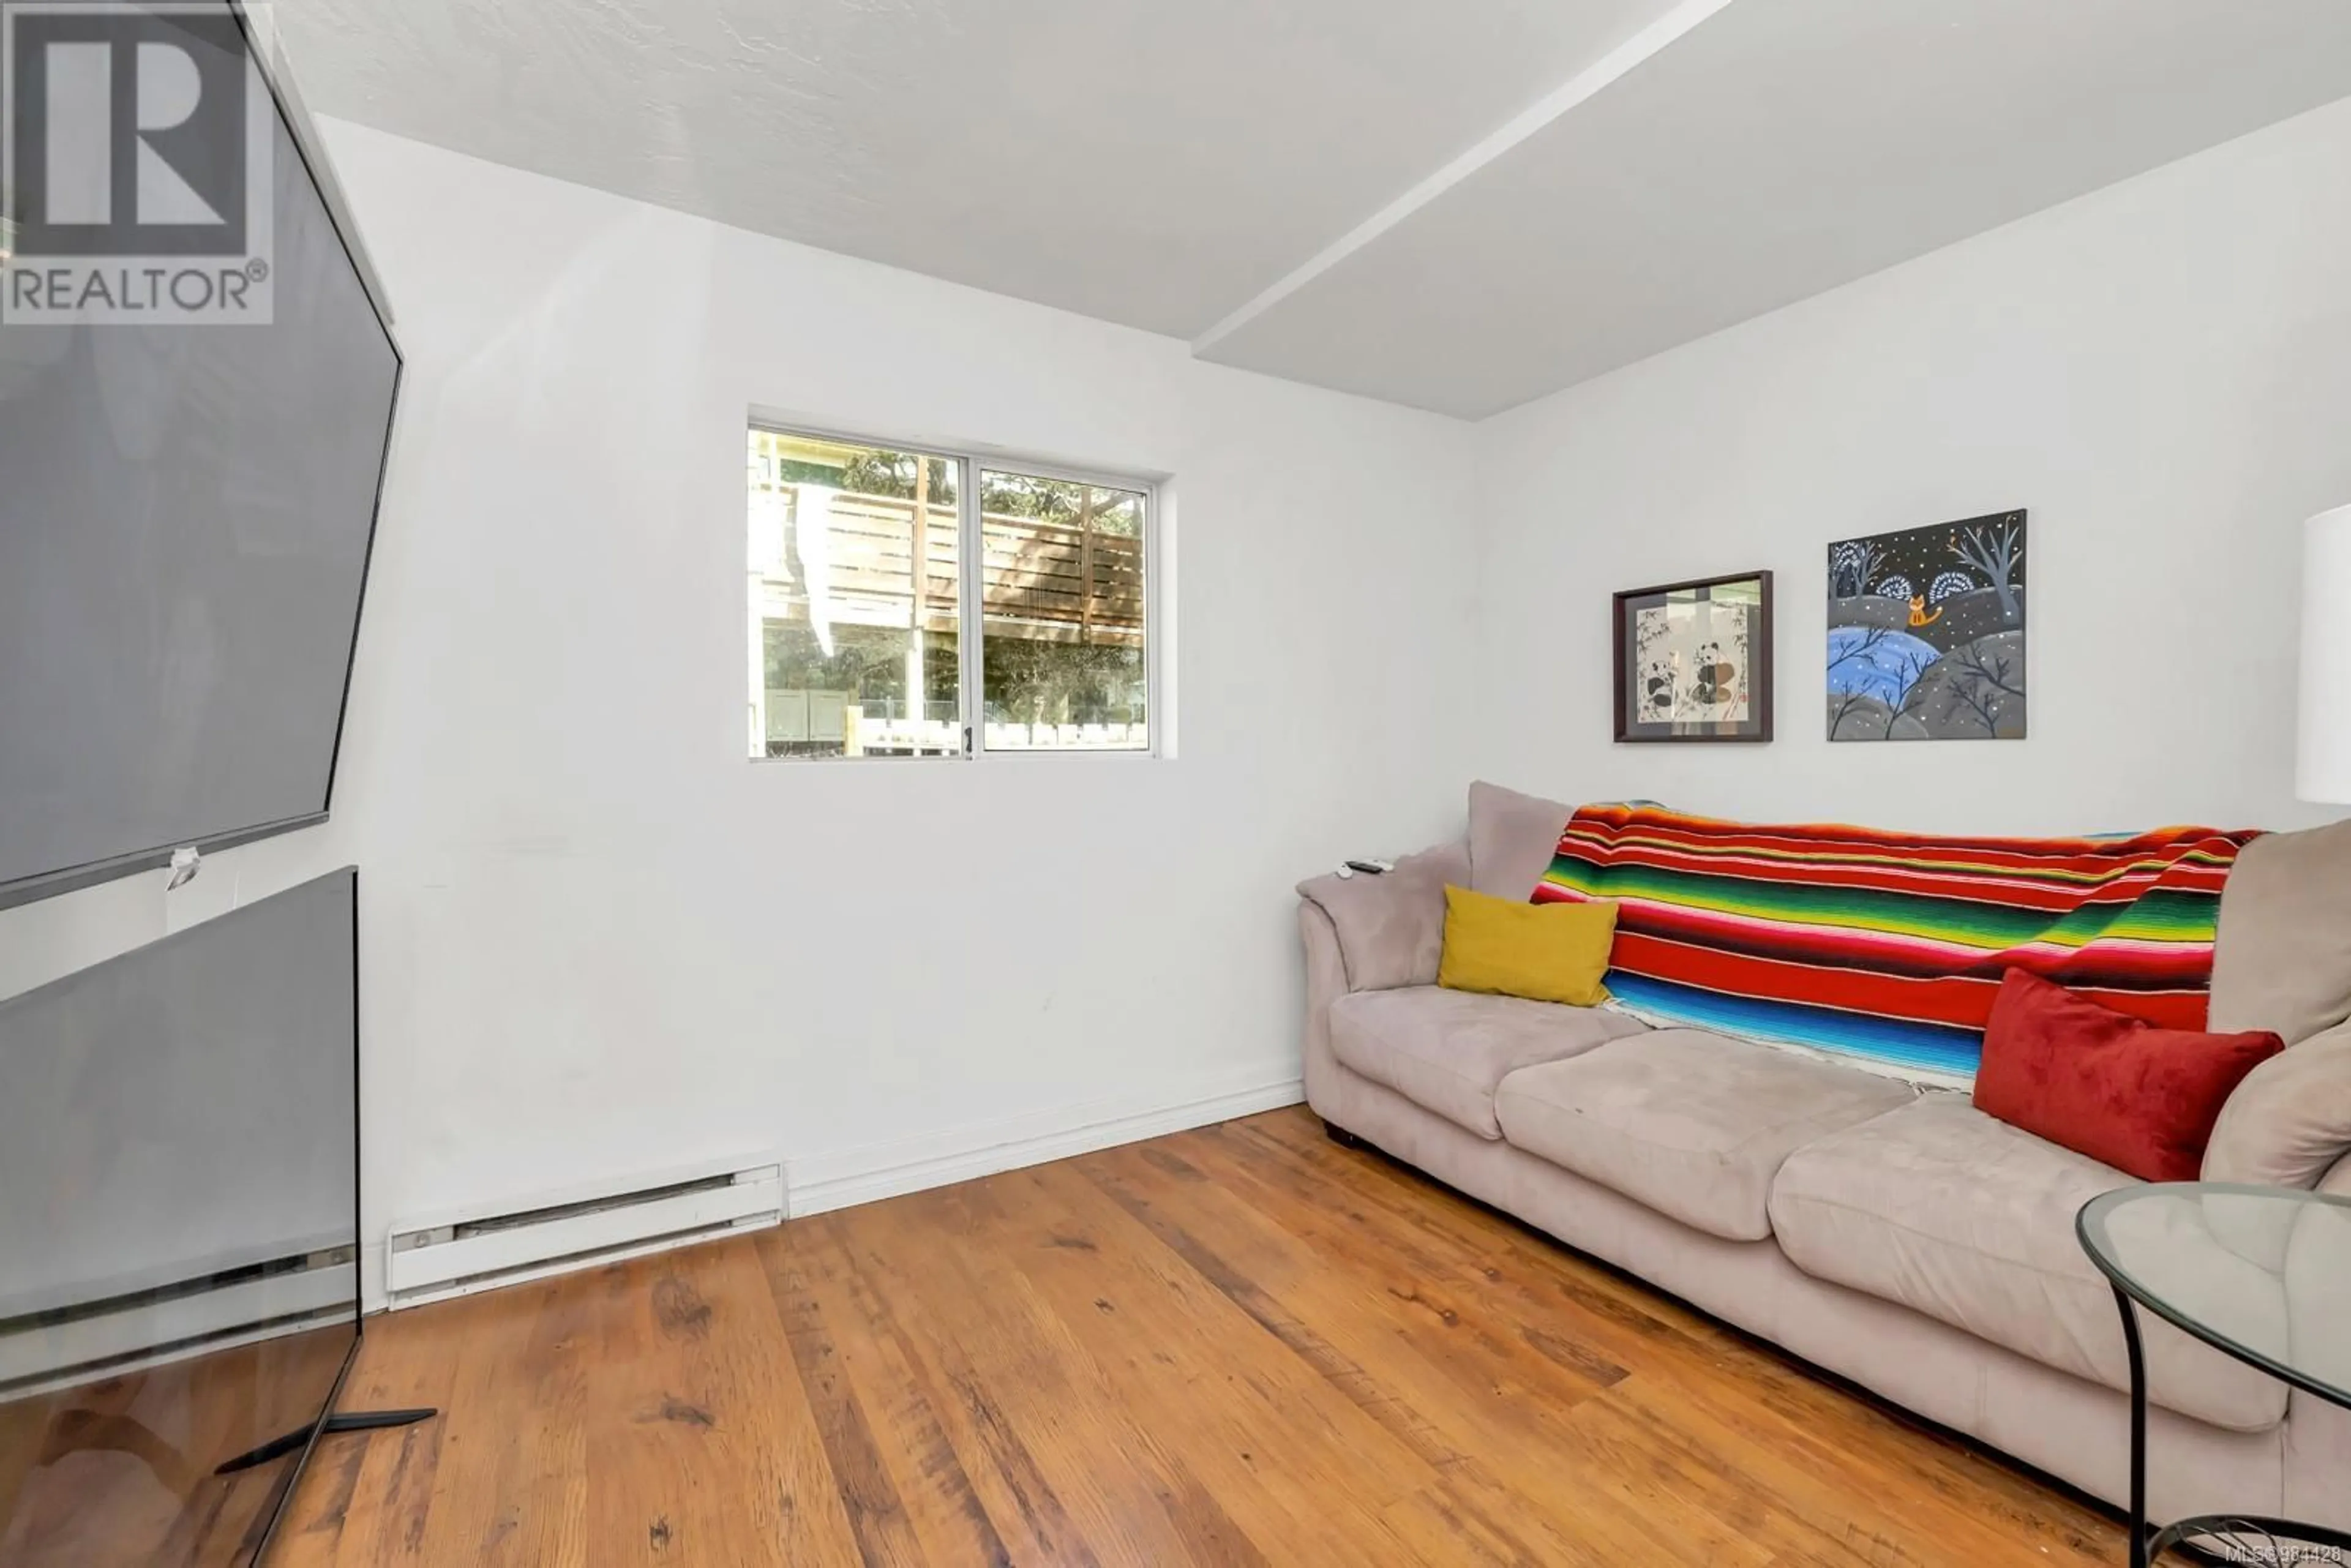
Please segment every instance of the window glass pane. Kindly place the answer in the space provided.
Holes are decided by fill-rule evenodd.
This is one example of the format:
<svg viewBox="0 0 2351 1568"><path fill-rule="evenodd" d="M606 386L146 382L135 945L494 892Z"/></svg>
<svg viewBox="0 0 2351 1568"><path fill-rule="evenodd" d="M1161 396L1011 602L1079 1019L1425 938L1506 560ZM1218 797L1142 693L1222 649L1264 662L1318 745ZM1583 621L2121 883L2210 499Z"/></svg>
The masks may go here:
<svg viewBox="0 0 2351 1568"><path fill-rule="evenodd" d="M749 754L755 758L949 755L960 753L958 463L949 458L753 430L748 438Z"/></svg>
<svg viewBox="0 0 2351 1568"><path fill-rule="evenodd" d="M983 687L987 749L1140 750L1148 748L1144 579L1147 496L1140 492L983 468L980 479L984 551Z"/></svg>

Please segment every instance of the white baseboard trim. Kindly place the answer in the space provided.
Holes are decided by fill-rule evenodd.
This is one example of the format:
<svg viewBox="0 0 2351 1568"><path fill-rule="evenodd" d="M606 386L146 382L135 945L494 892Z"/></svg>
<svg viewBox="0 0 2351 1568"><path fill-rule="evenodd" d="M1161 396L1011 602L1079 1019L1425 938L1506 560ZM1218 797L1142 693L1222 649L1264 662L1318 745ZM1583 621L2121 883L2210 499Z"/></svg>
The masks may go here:
<svg viewBox="0 0 2351 1568"><path fill-rule="evenodd" d="M800 1218L944 1186L1302 1103L1303 1081L1295 1077L1267 1082L1262 1068L1190 1087L1084 1103L959 1126L920 1136L782 1160L784 1217ZM493 1280L470 1281L390 1300L380 1283L367 1294L362 1309L368 1315L548 1277L580 1265L569 1260ZM521 1207L549 1207L605 1196L638 1184L622 1181L542 1195ZM655 1239L594 1259L600 1264L649 1255L711 1239L704 1236ZM685 1179L707 1173L699 1166L656 1174L664 1178ZM476 1214L472 1208L441 1215L433 1223L445 1223Z"/></svg>
<svg viewBox="0 0 2351 1568"><path fill-rule="evenodd" d="M1165 1093L1104 1100L943 1130L935 1134L785 1161L786 1216L799 1218L959 1182L1298 1103L1304 1100L1302 1080L1294 1077L1269 1082L1253 1073L1238 1083L1217 1084L1170 1103Z"/></svg>

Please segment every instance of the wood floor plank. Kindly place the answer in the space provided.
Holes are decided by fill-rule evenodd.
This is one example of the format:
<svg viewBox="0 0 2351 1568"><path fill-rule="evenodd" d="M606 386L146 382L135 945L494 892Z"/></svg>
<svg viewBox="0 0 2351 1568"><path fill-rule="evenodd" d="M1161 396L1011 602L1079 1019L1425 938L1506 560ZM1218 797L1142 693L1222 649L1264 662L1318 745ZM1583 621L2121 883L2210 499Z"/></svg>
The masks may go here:
<svg viewBox="0 0 2351 1568"><path fill-rule="evenodd" d="M642 1564L665 1568L721 1560L751 1567L857 1562L851 1517L841 1505L820 1421L810 1420L811 1404L760 1258L750 1249L720 1246L637 1260L601 1272L589 1438L591 1568Z"/></svg>
<svg viewBox="0 0 2351 1568"><path fill-rule="evenodd" d="M1593 1462L1593 1446L1573 1412L1601 1389L1489 1325L1484 1304L1468 1297L1430 1296L1412 1277L1384 1275L1380 1266L1311 1268L1290 1278L1281 1301L1250 1276L1280 1279L1285 1260L1319 1255L1183 1159L1186 1145L1161 1151L1155 1161L1135 1151L1114 1151L1093 1165L1096 1176L1212 1279L1248 1294L1250 1311L1285 1343L1302 1335L1301 1353L1319 1364L1338 1362L1345 1385L1377 1388L1379 1407L1411 1411L1448 1457L1445 1468L1460 1510L1482 1510L1481 1493L1510 1497L1522 1546L1530 1518L1547 1523L1535 1553L1546 1560L1650 1561L1709 1568L1762 1560L1734 1531L1684 1508L1681 1527L1662 1542L1649 1525L1662 1502L1654 1469ZM1160 1211L1148 1195L1154 1174L1188 1173L1199 1190L1165 1184ZM1339 1264L1311 1216L1285 1208L1282 1217L1326 1243L1322 1257ZM1332 1325L1329 1339L1307 1323Z"/></svg>
<svg viewBox="0 0 2351 1568"><path fill-rule="evenodd" d="M434 1469L435 1491L419 1558L426 1563L462 1560L501 1568L584 1568L587 1511L585 1428L587 1382L582 1340L594 1313L596 1276L518 1287L536 1301L536 1312L505 1313L487 1319L485 1332L444 1341L434 1348L458 1359L447 1408L454 1414ZM381 1351L381 1342L363 1347L363 1354Z"/></svg>
<svg viewBox="0 0 2351 1568"><path fill-rule="evenodd" d="M860 1215L857 1228L868 1241L860 1260L904 1298L915 1300L929 1323L960 1325L930 1340L926 1351L960 1391L977 1429L1018 1448L1065 1512L1089 1555L1102 1563L1248 1561L1254 1552L1176 1456L1177 1439L1157 1407L1137 1407L1115 1396L1102 1365L1013 1258L988 1195L998 1184L985 1183L917 1197L871 1222ZM1090 1300L1076 1316L1102 1311Z"/></svg>
<svg viewBox="0 0 2351 1568"><path fill-rule="evenodd" d="M2123 1533L2111 1518L1986 1455L1816 1378L1768 1348L1370 1154L1336 1148L1303 1111L1286 1111L786 1225L776 1229L377 1321L346 1392L345 1406L443 1405L434 1424L322 1446L282 1525L270 1568L413 1568L416 1565L988 1564L1533 1564L1593 1568L1920 1568L2031 1561L2078 1567L2117 1560Z"/></svg>
<svg viewBox="0 0 2351 1568"><path fill-rule="evenodd" d="M857 1478L849 1484L852 1495L886 1497L905 1520L914 1551L866 1549L867 1561L919 1560L1008 1565L1011 1555L973 1484L945 1423L932 1377L885 1302L860 1275L830 1219L797 1228L783 1248L769 1249L770 1275L793 1330L804 1382L827 1390L825 1400L846 1408L853 1436L846 1443L829 1435L839 1421L823 1420L835 1471ZM880 1532L865 1530L860 1540L870 1541Z"/></svg>
<svg viewBox="0 0 2351 1568"><path fill-rule="evenodd" d="M919 1293L893 1273L887 1240L872 1234L875 1227L829 1220L782 1231L775 1248L820 1255L820 1278L862 1324L875 1352L861 1367L861 1381L889 1405L893 1427L911 1433L913 1440L899 1446L898 1464L920 1479L901 1481L902 1487L937 1487L943 1513L964 1520L983 1552L998 1552L1009 1562L1097 1568L1099 1562L1016 1423L1008 1418L953 1331L934 1332L930 1313ZM953 1318L969 1324L969 1313L957 1312Z"/></svg>
<svg viewBox="0 0 2351 1568"><path fill-rule="evenodd" d="M1067 1166L1029 1171L994 1200L1006 1202L995 1222L1012 1241L1022 1269L1101 1368L1113 1397L1158 1413L1157 1429L1184 1471L1262 1554L1276 1563L1299 1561L1334 1534L1381 1533L1380 1512L1423 1479L1421 1461L1382 1439L1379 1431L1282 1347L1257 1333L1243 1313ZM1353 1457L1343 1468L1314 1467L1315 1455L1343 1451Z"/></svg>
<svg viewBox="0 0 2351 1568"><path fill-rule="evenodd" d="M1631 1552L1650 1521L1664 1515L1681 1521L1672 1544L1651 1542L1647 1550L1659 1561L1730 1562L1755 1550L1813 1544L1813 1532L1801 1521L1765 1505L1767 1494L1738 1488L1707 1451L1675 1441L1671 1433L1621 1420L1617 1401L1599 1401L1589 1415L1577 1414L1585 1399L1558 1397L1555 1384L1572 1379L1588 1393L1615 1387L1631 1375L1593 1346L1590 1328L1553 1312L1556 1327L1538 1328L1522 1318L1540 1303L1520 1298L1489 1269L1464 1270L1459 1284L1447 1284L1446 1259L1359 1218L1340 1224L1275 1188L1257 1186L1244 1165L1230 1160L1211 1142L1184 1150L1218 1177L1218 1185L1278 1208L1303 1242L1348 1265L1343 1272L1377 1279L1403 1260L1403 1272L1387 1292L1423 1309L1426 1316L1462 1341L1449 1359L1454 1364L1494 1377L1500 1396L1513 1367L1551 1370L1554 1387L1536 1387L1561 1419L1552 1430L1488 1433L1479 1448L1524 1449L1532 1439L1553 1459L1567 1457L1579 1490L1580 1529L1599 1530L1593 1490L1610 1493L1617 1548ZM1511 1320L1518 1319L1518 1345L1510 1338Z"/></svg>
<svg viewBox="0 0 2351 1568"><path fill-rule="evenodd" d="M862 1561L869 1568L899 1568L926 1561L912 1521L882 1455L872 1427L843 1367L834 1333L812 1289L799 1249L768 1254L768 1270L776 1305L783 1319L789 1351Z"/></svg>
<svg viewBox="0 0 2351 1568"><path fill-rule="evenodd" d="M492 1337L500 1320L524 1323L538 1309L522 1290L449 1302L431 1316L381 1317L369 1326L359 1360L347 1379L341 1402L346 1409L435 1408L444 1416L377 1436L345 1435L322 1440L313 1465L331 1464L337 1482L322 1487L313 1474L292 1499L279 1535L299 1539L299 1548L279 1547L281 1556L294 1550L340 1568L423 1568L422 1552L437 1482L439 1456L451 1429L459 1356L435 1350L402 1354L402 1342L410 1337L451 1343Z"/></svg>
<svg viewBox="0 0 2351 1568"><path fill-rule="evenodd" d="M2028 1527L2017 1520L1988 1538L1983 1526L1980 1485L1960 1489L1973 1507L1950 1507L1949 1463L1960 1450L1823 1383L1718 1325L1493 1219L1459 1200L1431 1201L1422 1178L1372 1156L1294 1139L1295 1129L1250 1125L1237 1130L1245 1144L1277 1146L1294 1162L1218 1167L1228 1179L1283 1184L1301 1195L1327 1190L1327 1178L1350 1176L1344 1227L1329 1233L1330 1244L1360 1249L1375 1260L1391 1255L1408 1258L1426 1279L1439 1277L1449 1265L1443 1242L1458 1234L1489 1245L1474 1272L1490 1287L1517 1293L1523 1312L1541 1312L1551 1298L1544 1286L1566 1288L1590 1341L1640 1365L1639 1382L1611 1399L1611 1409L1654 1408L1661 1399L1680 1401L1657 1429L1704 1433L1722 1451L1774 1467L1781 1490L1749 1484L1754 1496L1782 1496L1801 1506L1771 1517L1763 1540L1794 1537L1787 1550L1819 1550L1820 1530L1805 1522L1823 1494L1848 1533L1866 1542L1902 1536L1876 1500L1894 1497L1914 1518L1916 1538L1935 1543L1925 1561L1982 1560L2022 1532L2047 1557L2074 1562L2096 1538L2072 1527L2064 1508ZM1875 1560L1896 1564L1911 1560L1875 1544ZM1889 1469L1902 1478L1890 1489L1884 1483Z"/></svg>

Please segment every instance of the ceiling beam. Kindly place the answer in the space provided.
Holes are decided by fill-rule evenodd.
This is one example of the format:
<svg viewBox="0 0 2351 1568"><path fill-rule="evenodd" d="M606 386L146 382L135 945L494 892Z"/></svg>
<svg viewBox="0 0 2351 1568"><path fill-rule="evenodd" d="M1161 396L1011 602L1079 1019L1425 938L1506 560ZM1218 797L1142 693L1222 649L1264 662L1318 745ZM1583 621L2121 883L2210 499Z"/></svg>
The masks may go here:
<svg viewBox="0 0 2351 1568"><path fill-rule="evenodd" d="M1409 216L1676 42L1730 4L1732 0L1683 0L1677 5L1482 140L1427 176L1353 229L1209 329L1191 344L1192 353L1199 355L1405 220Z"/></svg>

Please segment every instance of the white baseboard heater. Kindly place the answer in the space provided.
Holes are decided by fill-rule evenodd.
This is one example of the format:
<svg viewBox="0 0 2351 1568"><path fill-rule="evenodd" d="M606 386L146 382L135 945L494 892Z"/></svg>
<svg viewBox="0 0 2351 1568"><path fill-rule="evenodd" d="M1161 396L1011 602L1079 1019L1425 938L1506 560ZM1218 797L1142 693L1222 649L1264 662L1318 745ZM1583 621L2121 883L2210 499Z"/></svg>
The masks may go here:
<svg viewBox="0 0 2351 1568"><path fill-rule="evenodd" d="M353 1320L359 1294L355 1249L348 1245L250 1263L0 1318L0 1405L262 1340Z"/></svg>
<svg viewBox="0 0 2351 1568"><path fill-rule="evenodd" d="M776 1224L782 1218L784 1191L779 1166L773 1164L661 1182L626 1192L448 1222L394 1228L387 1258L386 1287L391 1307L407 1307L617 1260L737 1230Z"/></svg>

